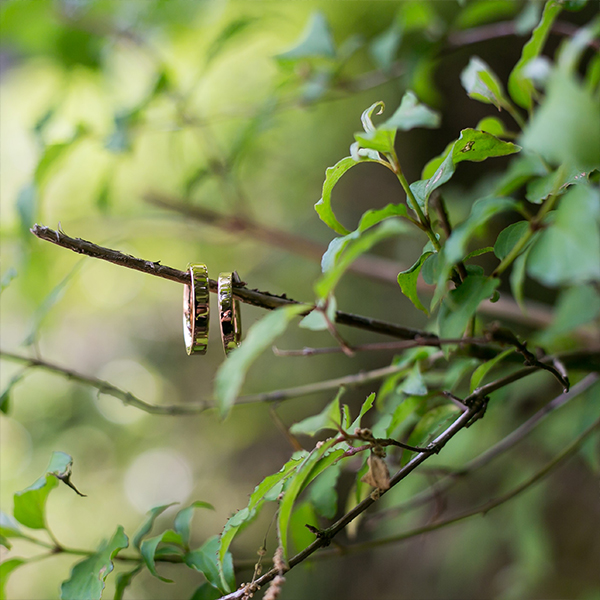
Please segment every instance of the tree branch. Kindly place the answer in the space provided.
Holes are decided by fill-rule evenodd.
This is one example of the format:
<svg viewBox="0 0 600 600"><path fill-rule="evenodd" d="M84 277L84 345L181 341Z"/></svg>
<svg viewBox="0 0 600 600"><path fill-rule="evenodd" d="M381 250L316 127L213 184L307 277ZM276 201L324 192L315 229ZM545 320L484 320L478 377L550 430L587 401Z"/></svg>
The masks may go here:
<svg viewBox="0 0 600 600"><path fill-rule="evenodd" d="M155 262L137 258L112 249L103 247L79 238L72 238L61 231L56 231L42 225L36 224L30 231L39 238L75 252L110 262L115 264L182 284L188 283L190 277L188 273L160 264L160 260ZM391 323L358 315L337 311L336 316L337 323L402 339L413 339L419 337L433 338L433 334L418 330L404 327ZM292 304L300 304L296 301L288 298L284 295L280 296L245 287L234 287L234 296L242 302L270 310ZM217 282L210 278L209 287L211 292L217 293ZM313 309L313 305L307 305L307 313Z"/></svg>
<svg viewBox="0 0 600 600"><path fill-rule="evenodd" d="M568 392L564 392L548 403L520 426L483 453L473 459L461 468L445 477L437 483L435 493L428 489L403 503L388 510L379 512L370 516L369 521L377 521L384 517L388 517L397 514L402 514L409 510L420 506L434 499L441 493L445 493L463 477L485 466L498 457L512 448L521 441L543 421L550 414L590 388L600 379L599 374L591 373L579 382Z"/></svg>

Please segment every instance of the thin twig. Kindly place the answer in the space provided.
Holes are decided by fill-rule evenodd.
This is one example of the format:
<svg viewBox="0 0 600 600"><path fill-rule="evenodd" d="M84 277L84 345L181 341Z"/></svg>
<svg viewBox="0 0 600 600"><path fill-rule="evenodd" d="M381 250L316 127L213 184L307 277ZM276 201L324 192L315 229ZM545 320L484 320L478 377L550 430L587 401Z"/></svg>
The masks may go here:
<svg viewBox="0 0 600 600"><path fill-rule="evenodd" d="M155 262L137 258L112 249L103 247L79 238L72 238L61 231L56 231L44 226L35 224L31 232L39 238L75 252L110 262L114 264L173 281L182 284L187 284L190 277L188 273L160 264L160 261ZM336 316L337 323L402 339L413 339L417 337L432 337L432 334L418 330L404 327L391 323L358 315L337 311ZM284 295L280 296L243 287L234 287L234 296L242 302L270 310L300 302L288 298ZM211 292L217 293L217 281L209 279L209 287ZM315 306L308 304L306 314L312 310Z"/></svg>
<svg viewBox="0 0 600 600"><path fill-rule="evenodd" d="M600 379L600 375L593 373L588 375L568 392L564 392L547 404L521 425L493 446L456 471L450 473L437 484L437 493L445 493L463 477L487 465L494 459L508 451L521 441L542 422L550 414L590 388ZM369 522L378 521L382 518L386 518L395 514L403 514L409 510L423 505L434 499L434 494L428 489L403 503L390 509L372 514L369 518Z"/></svg>
<svg viewBox="0 0 600 600"><path fill-rule="evenodd" d="M401 534L350 546L345 548L346 551L353 552L362 551L407 539L454 524L467 518L480 514L485 515L491 510L512 499L540 480L578 449L588 436L600 427L600 419L598 419L559 454L536 473L521 484L502 496L490 501L479 507L443 521L431 524L405 532Z"/></svg>
<svg viewBox="0 0 600 600"><path fill-rule="evenodd" d="M330 527L322 531L315 541L302 551L289 559L288 565L290 569L305 560L322 547L329 545L333 537L342 530L353 520L366 510L382 496L387 492L381 490L376 494L372 494L353 508ZM481 405L474 404L462 414L443 432L430 444L440 450L445 446L447 442L472 421L481 409ZM390 479L390 489L396 485L433 454L430 452L417 454ZM278 573L277 569L272 569L256 580L255 584L260 587L272 580ZM245 595L245 588L241 588L224 596L219 600L239 600Z"/></svg>

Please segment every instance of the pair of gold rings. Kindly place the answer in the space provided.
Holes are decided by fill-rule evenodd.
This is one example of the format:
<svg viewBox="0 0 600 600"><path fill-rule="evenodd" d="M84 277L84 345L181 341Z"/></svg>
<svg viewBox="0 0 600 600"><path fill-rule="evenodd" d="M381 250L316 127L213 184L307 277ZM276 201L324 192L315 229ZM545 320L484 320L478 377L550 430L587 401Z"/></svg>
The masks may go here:
<svg viewBox="0 0 600 600"><path fill-rule="evenodd" d="M206 354L208 343L210 304L209 280L206 264L189 264L190 283L184 285L183 314L183 322L184 338L187 354ZM220 273L218 280L218 294L220 330L224 349L226 355L239 346L241 339L241 317L239 303L233 296L234 273Z"/></svg>

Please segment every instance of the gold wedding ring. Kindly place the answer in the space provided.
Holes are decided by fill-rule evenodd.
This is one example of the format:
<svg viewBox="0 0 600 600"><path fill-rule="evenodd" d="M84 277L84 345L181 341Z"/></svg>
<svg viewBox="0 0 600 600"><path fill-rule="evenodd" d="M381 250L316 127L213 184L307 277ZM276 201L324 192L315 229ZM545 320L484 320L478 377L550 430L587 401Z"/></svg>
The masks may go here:
<svg viewBox="0 0 600 600"><path fill-rule="evenodd" d="M233 273L220 273L218 280L218 290L219 312L221 334L224 350L226 355L239 346L241 339L241 317L239 303L233 296Z"/></svg>
<svg viewBox="0 0 600 600"><path fill-rule="evenodd" d="M184 337L187 354L205 354L208 342L209 320L209 284L207 268L205 264L189 264L188 269L190 276L190 283L184 285L183 314L183 323Z"/></svg>

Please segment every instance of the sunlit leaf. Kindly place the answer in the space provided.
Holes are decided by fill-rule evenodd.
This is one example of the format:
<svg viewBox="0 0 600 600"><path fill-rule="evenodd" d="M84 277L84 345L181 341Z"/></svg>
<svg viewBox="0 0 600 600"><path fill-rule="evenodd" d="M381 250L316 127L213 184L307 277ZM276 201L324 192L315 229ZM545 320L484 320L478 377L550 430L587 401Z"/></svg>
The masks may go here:
<svg viewBox="0 0 600 600"><path fill-rule="evenodd" d="M326 169L326 176L322 191L322 197L315 205L315 209L322 221L332 229L342 235L346 235L350 233L336 218L331 206L331 195L334 187L344 173L354 166L359 163L351 157L346 157L333 166ZM363 159L368 162L373 162L373 159Z"/></svg>
<svg viewBox="0 0 600 600"><path fill-rule="evenodd" d="M488 64L478 57L472 56L468 65L461 73L461 82L470 97L484 103L492 104L500 110L508 106L509 102L505 96L504 91L500 82L496 75L491 69Z"/></svg>
<svg viewBox="0 0 600 600"><path fill-rule="evenodd" d="M507 133L504 124L498 118L494 117L487 117L480 120L474 129L488 133L497 137L501 137Z"/></svg>
<svg viewBox="0 0 600 600"><path fill-rule="evenodd" d="M230 21L219 33L216 38L212 41L205 54L205 59L207 65L223 52L231 43L239 38L241 34L245 33L251 25L255 23L257 19L253 17L245 16Z"/></svg>
<svg viewBox="0 0 600 600"><path fill-rule="evenodd" d="M352 240L358 239L362 233L374 226L389 218L396 217L408 217L408 211L406 205L402 204L389 204L381 209L371 209L364 212L356 230L343 237L334 238L330 243L327 250L324 254L321 261L321 267L323 272L331 270L335 265L344 250Z"/></svg>
<svg viewBox="0 0 600 600"><path fill-rule="evenodd" d="M385 239L399 235L408 231L408 225L398 219L387 219L374 229L370 229L358 237L352 239L345 247L343 252L336 262L335 266L323 274L315 284L314 288L318 297L325 298L333 292L340 279L352 263L361 255L368 251L375 245Z"/></svg>
<svg viewBox="0 0 600 600"><path fill-rule="evenodd" d="M290 477L301 464L308 454L304 452L295 455L276 473L268 476L253 490L247 507L239 511L228 520L220 537L220 544L218 553L219 565L222 565L226 557L229 547L235 536L243 525L251 521L259 512L265 502L276 500L282 489L285 480ZM230 591L225 575L220 566L220 586Z"/></svg>
<svg viewBox="0 0 600 600"><path fill-rule="evenodd" d="M561 4L553 0L549 0L545 6L542 18L539 24L534 30L530 39L523 48L521 57L510 74L508 82L508 89L511 96L515 103L524 108L530 110L533 105L532 97L535 92L534 86L530 79L525 76L525 69L528 63L537 57L541 52L554 21L561 10Z"/></svg>
<svg viewBox="0 0 600 600"><path fill-rule="evenodd" d="M545 285L553 287L558 285L583 283L600 278L600 231L598 224L600 213L600 195L596 189L582 185L572 187L565 193L555 214L554 221L540 234L539 238L533 245L527 263L527 273Z"/></svg>
<svg viewBox="0 0 600 600"><path fill-rule="evenodd" d="M463 161L480 162L488 158L504 156L519 152L521 148L513 143L503 141L488 133L472 129L463 129L459 138L453 147L452 154L453 162L456 164Z"/></svg>
<svg viewBox="0 0 600 600"><path fill-rule="evenodd" d="M46 529L45 508L46 502L49 492L58 485L58 481L55 477L46 475L37 480L34 484L14 495L14 509L13 513L16 520L22 524L32 529Z"/></svg>
<svg viewBox="0 0 600 600"><path fill-rule="evenodd" d="M283 334L292 319L308 309L305 305L291 305L277 309L256 323L250 328L246 337L239 348L232 352L228 359L223 362L217 373L215 381L215 398L221 417L226 418L238 395L244 380L246 373L256 358L265 350L270 347L276 338Z"/></svg>
<svg viewBox="0 0 600 600"><path fill-rule="evenodd" d="M124 532L123 527L119 526L110 540L100 545L98 551L75 565L72 570L70 578L61 584L61 600L100 600L104 589L106 577L114 570L113 560L120 550L128 547L128 539Z"/></svg>
<svg viewBox="0 0 600 600"><path fill-rule="evenodd" d="M399 130L406 131L417 127L434 128L439 127L441 118L439 114L420 102L415 94L408 90L403 97L400 106L388 120L378 126L378 129Z"/></svg>
<svg viewBox="0 0 600 600"><path fill-rule="evenodd" d="M280 503L277 522L278 524L278 532L280 544L283 549L284 559L286 560L288 549L288 533L289 521L296 498L303 488L313 479L319 475L324 469L315 468L319 462L331 448L335 441L334 437L318 446L308 455L297 469L292 477ZM329 455L327 463L331 464L343 454L343 449Z"/></svg>
<svg viewBox="0 0 600 600"><path fill-rule="evenodd" d="M0 600L7 600L5 589L6 584L11 573L20 566L27 563L27 559L16 558L12 558L0 563Z"/></svg>
<svg viewBox="0 0 600 600"><path fill-rule="evenodd" d="M374 403L376 396L375 391L366 398L362 405L357 417L348 428L348 431L352 434L356 428L361 426L362 417L370 410Z"/></svg>
<svg viewBox="0 0 600 600"><path fill-rule="evenodd" d="M276 56L280 60L296 60L305 58L318 57L331 59L336 57L336 53L335 46L328 22L323 13L316 11L311 14L310 19L305 29L296 45L289 50Z"/></svg>

